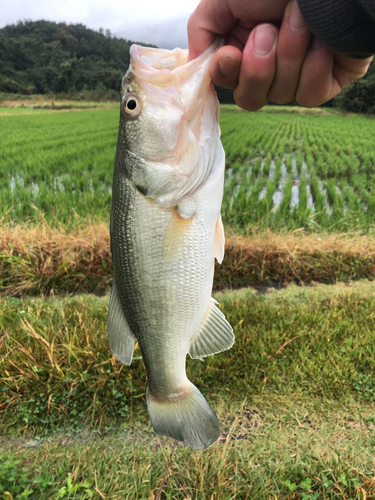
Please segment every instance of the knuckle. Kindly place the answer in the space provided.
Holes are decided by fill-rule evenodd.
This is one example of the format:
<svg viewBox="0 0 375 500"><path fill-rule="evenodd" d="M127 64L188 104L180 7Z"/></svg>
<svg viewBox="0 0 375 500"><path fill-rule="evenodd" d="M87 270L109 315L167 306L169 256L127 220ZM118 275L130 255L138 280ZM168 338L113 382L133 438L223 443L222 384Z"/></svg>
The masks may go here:
<svg viewBox="0 0 375 500"><path fill-rule="evenodd" d="M356 71L352 71L350 76L352 80L352 81L358 79L362 77L367 73L368 67L368 66L364 67L363 67Z"/></svg>
<svg viewBox="0 0 375 500"><path fill-rule="evenodd" d="M303 96L305 95L299 96L297 94L296 99L297 103L302 106L308 108L312 108L317 106L319 102L320 101L311 96Z"/></svg>
<svg viewBox="0 0 375 500"><path fill-rule="evenodd" d="M234 95L234 98L237 105L243 109L249 111L256 111L260 109L267 103L266 99L259 100L255 100L255 99L251 100L245 97L241 96L241 97Z"/></svg>
<svg viewBox="0 0 375 500"><path fill-rule="evenodd" d="M271 91L268 95L268 99L277 104L286 104L294 100L296 95L281 93L277 91Z"/></svg>

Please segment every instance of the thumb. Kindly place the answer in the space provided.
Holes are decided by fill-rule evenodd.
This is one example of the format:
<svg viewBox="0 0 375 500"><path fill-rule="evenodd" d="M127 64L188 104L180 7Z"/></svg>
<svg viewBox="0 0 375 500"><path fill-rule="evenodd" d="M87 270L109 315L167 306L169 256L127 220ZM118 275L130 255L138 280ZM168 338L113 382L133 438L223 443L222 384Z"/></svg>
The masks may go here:
<svg viewBox="0 0 375 500"><path fill-rule="evenodd" d="M188 23L188 29L189 61L195 58L205 51L211 44L216 35L223 35L229 31L235 24L236 20L227 4L226 0L216 0L213 2L209 0L202 0L190 17Z"/></svg>

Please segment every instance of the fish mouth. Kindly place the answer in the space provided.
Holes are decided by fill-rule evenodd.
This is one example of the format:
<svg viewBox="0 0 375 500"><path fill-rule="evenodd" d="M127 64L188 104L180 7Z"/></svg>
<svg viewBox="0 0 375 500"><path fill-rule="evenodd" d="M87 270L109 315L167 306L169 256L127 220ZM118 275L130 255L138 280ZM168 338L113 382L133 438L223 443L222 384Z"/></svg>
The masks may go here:
<svg viewBox="0 0 375 500"><path fill-rule="evenodd" d="M223 37L216 37L214 41L207 50L195 59L188 62L188 49L184 49L176 48L172 50L141 46L134 43L130 49L130 55L131 59L130 64L132 71L138 79L162 87L166 87L174 83L180 85L187 79L198 72L204 74L209 72L204 70L210 65L211 60L215 53L223 44Z"/></svg>
<svg viewBox="0 0 375 500"><path fill-rule="evenodd" d="M195 59L188 61L188 49L182 49L178 48L171 50L148 47L133 44L130 49L131 57L129 71L133 76L141 92L150 97L156 102L168 102L181 110L183 114L182 118L198 138L198 131L194 128L197 118L200 119L201 111L208 93L213 93L213 88L210 76L209 67L212 59L217 50L223 45L224 41L223 37L216 37L208 49Z"/></svg>

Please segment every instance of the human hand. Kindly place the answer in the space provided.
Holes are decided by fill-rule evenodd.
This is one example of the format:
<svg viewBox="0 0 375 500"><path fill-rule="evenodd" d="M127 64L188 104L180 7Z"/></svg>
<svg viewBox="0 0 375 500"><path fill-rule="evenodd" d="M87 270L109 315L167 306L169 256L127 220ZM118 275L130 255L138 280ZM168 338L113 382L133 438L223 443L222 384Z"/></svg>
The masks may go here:
<svg viewBox="0 0 375 500"><path fill-rule="evenodd" d="M357 59L335 54L312 35L302 17L296 1L277 0L202 0L190 18L188 25L189 47L189 59L195 58L209 46L216 35L225 35L226 45L218 50L211 63L210 72L213 83L222 87L234 89L234 98L237 104L244 109L254 111L265 105L269 99L280 104L287 103L294 99L303 106L312 107L320 105L337 95L346 85L365 74L372 58L364 59ZM279 30L275 24L281 25Z"/></svg>

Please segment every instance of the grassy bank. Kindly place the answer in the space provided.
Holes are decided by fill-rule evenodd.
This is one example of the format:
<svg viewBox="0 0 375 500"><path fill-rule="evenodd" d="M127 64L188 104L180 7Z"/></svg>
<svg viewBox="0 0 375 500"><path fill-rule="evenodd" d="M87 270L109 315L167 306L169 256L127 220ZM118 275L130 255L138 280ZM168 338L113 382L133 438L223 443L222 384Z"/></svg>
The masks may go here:
<svg viewBox="0 0 375 500"><path fill-rule="evenodd" d="M177 447L167 480L164 498L268 498L272 499L369 498L375 493L373 483L375 434L375 317L373 307L375 284L361 281L351 286L292 287L259 296L253 288L215 295L235 330L236 342L230 351L198 361L188 360L188 374L218 413L224 431L220 441L203 453ZM1 348L0 375L3 385L0 398L0 424L3 431L1 446L8 448L0 463L0 476L7 477L7 489L15 494L17 485L35 490L30 498L42 499L68 497L69 487L73 498L155 498L171 444L171 440L154 437L145 406L145 372L138 348L131 368L123 366L111 356L106 337L108 298L82 297L61 300L1 299ZM14 475L3 472L13 467Z"/></svg>
<svg viewBox="0 0 375 500"><path fill-rule="evenodd" d="M109 229L107 223L95 224L85 221L79 222L69 230L62 226L53 228L43 218L38 225L0 226L0 296L20 296L28 294L69 294L85 292L104 294L112 284L111 258L109 242ZM307 234L303 231L277 234L267 231L247 238L235 236L227 237L225 258L221 266L216 264L214 288L216 290L274 283L285 284L293 281L299 283L317 282L330 283L368 278L373 279L375 275L375 236L362 236L358 233L347 234L333 233Z"/></svg>

